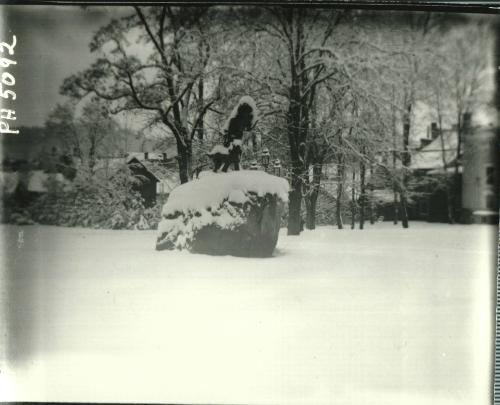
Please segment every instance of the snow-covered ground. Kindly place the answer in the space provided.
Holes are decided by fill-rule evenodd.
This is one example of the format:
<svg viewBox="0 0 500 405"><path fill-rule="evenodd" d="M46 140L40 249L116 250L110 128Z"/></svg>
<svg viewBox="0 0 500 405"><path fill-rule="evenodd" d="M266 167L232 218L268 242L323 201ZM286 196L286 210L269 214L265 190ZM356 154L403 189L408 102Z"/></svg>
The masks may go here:
<svg viewBox="0 0 500 405"><path fill-rule="evenodd" d="M262 259L220 257L154 250L156 233L148 231L110 231L31 226L2 226L5 286L8 290L8 369L0 372L2 400L84 401L263 404L472 404L490 404L492 318L496 228L491 226L461 226L415 223L407 230L382 222L362 231L325 227L290 238L283 229L274 258Z"/></svg>

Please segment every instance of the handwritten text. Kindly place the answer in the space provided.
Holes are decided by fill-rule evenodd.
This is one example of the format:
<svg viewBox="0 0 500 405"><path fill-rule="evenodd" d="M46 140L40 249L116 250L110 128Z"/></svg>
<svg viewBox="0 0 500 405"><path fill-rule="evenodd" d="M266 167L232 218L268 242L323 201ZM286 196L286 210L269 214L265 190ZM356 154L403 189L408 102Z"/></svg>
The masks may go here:
<svg viewBox="0 0 500 405"><path fill-rule="evenodd" d="M17 42L16 36L13 34L11 43L4 42L0 42L0 67L3 69L0 77L0 98L7 100L16 100L16 94L13 88L16 82L13 74L6 70L12 65L16 65L17 63L13 57L15 53L14 49ZM0 99L0 133L13 133L18 134L20 130L14 130L10 128L9 121L16 120L16 110L9 108L2 108L6 106L6 102Z"/></svg>

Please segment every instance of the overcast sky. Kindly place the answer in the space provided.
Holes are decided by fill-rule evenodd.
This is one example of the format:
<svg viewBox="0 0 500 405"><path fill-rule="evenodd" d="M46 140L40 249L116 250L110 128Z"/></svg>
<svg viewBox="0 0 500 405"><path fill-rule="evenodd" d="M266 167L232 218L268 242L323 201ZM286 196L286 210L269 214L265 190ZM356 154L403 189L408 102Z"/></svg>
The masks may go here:
<svg viewBox="0 0 500 405"><path fill-rule="evenodd" d="M18 118L17 125L43 125L47 115L62 98L59 94L59 88L64 78L87 67L94 57L90 52L88 45L94 32L119 12L124 13L123 9L102 6L84 9L71 6L5 6L0 6L4 19L4 31L2 40L10 43L13 33L17 38L17 44L15 48L15 58L18 64L9 70L16 78L15 91L18 97L13 104Z"/></svg>

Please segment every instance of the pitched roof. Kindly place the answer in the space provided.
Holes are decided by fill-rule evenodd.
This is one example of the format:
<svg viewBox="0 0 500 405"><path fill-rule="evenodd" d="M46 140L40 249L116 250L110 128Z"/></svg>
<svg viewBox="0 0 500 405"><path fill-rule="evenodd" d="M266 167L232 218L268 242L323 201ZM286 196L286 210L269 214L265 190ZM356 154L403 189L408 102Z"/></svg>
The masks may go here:
<svg viewBox="0 0 500 405"><path fill-rule="evenodd" d="M443 155L446 162L447 167L456 161L457 155L458 135L456 130L444 130L441 135L437 137L430 143L415 153L412 157L411 164L411 168L417 170L427 170L443 168L444 164L443 159Z"/></svg>
<svg viewBox="0 0 500 405"><path fill-rule="evenodd" d="M46 173L41 170L38 170L29 172L29 176L27 186L27 191L38 192L47 192L48 190L47 184L49 180L55 181L61 185L65 189L63 190L68 190L72 188L71 182L64 177L61 173Z"/></svg>
<svg viewBox="0 0 500 405"><path fill-rule="evenodd" d="M154 170L150 164L149 165L147 161L141 161L135 157L127 157L126 162L129 166L131 163L135 165L140 165L152 175L157 181L161 181L161 178L157 170Z"/></svg>

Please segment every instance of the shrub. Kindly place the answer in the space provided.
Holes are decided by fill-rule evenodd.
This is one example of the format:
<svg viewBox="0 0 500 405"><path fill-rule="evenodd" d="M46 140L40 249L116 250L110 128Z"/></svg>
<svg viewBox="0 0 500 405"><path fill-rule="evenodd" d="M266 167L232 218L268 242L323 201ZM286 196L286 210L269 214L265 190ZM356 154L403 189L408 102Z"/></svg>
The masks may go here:
<svg viewBox="0 0 500 405"><path fill-rule="evenodd" d="M109 178L102 178L98 176L77 176L70 190L65 190L61 184L55 181L50 181L46 184L48 192L31 199L27 205L20 204L15 195L3 198L1 216L2 222L21 224L36 222L40 224L75 227L88 227L100 229L155 229L160 219L161 202L150 208L145 208L140 193L135 190L133 186L141 179L131 175L128 168L124 165Z"/></svg>

